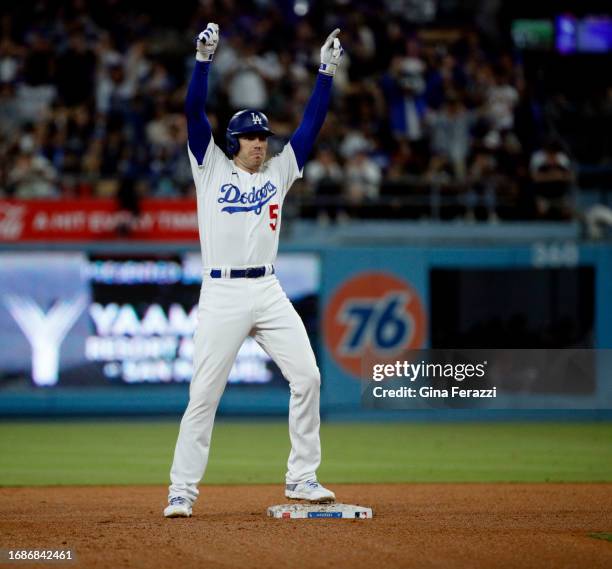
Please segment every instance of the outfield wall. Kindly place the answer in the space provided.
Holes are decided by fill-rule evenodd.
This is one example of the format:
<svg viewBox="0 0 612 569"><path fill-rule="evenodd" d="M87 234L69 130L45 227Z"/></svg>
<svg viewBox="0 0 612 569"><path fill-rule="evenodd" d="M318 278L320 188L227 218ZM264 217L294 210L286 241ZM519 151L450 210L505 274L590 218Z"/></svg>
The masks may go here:
<svg viewBox="0 0 612 569"><path fill-rule="evenodd" d="M364 409L361 402L364 364L403 358L407 350L456 346L459 337L468 343L491 334L500 340L510 337L514 347L529 347L532 340L542 349L561 339L572 341L575 348L593 353L592 384L556 388L554 383L536 391L530 400L510 395L499 406L508 409L612 409L612 376L607 349L612 347L612 250L609 246L545 241L530 245L474 245L406 247L285 247L279 260L279 277L306 323L316 350L322 377L322 414L328 418L402 418L406 412ZM190 370L190 331L200 286L196 248L189 246L116 245L100 243L83 247L67 245L51 250L7 248L0 251L0 342L4 353L0 358L0 416L105 415L179 414L186 405ZM226 415L273 415L287 413L288 390L279 373L253 345L248 346L232 376L219 410ZM51 336L35 338L37 330L28 330L27 315L49 325L49 314L74 312L59 348L56 363L48 352ZM140 360L125 355L132 345L143 351ZM444 417L449 409L431 409L430 417ZM58 324L47 333L56 334ZM57 374L48 372L55 364Z"/></svg>

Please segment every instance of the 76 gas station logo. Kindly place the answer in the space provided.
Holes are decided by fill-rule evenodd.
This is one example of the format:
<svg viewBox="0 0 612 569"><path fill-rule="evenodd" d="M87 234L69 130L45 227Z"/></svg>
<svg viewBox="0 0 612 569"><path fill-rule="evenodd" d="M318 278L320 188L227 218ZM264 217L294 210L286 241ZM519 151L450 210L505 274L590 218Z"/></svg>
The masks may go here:
<svg viewBox="0 0 612 569"><path fill-rule="evenodd" d="M349 355L359 354L363 348L369 345L380 351L395 351L398 346L403 346L414 325L412 316L404 310L409 297L407 293L393 292L379 299L350 300L345 303L339 317L347 324L347 330L340 344L339 349L342 354Z"/></svg>
<svg viewBox="0 0 612 569"><path fill-rule="evenodd" d="M363 357L388 358L396 354L401 355L405 350L422 348L426 335L426 315L418 294L410 284L389 273L375 272L368 272L359 274L342 284L333 294L326 308L324 320L325 343L337 364L346 371L356 376L360 376Z"/></svg>

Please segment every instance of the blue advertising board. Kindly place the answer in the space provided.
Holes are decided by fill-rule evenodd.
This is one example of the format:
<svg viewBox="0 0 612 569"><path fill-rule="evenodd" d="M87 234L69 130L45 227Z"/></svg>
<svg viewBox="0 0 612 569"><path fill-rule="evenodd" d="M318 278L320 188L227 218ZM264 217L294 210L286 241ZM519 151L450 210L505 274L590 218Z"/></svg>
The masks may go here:
<svg viewBox="0 0 612 569"><path fill-rule="evenodd" d="M410 351L443 348L573 349L597 351L596 374L578 387L540 384L537 396L543 407L611 409L612 380L601 362L612 343L612 250L606 246L543 242L530 245L389 247L321 247L314 251L295 250L282 252L276 265L278 277L303 318L315 350L322 375L321 409L323 417L383 418L395 415L363 408L363 382L373 361L392 362ZM168 254L144 248L128 252L50 252L0 251L0 416L142 414L181 413L186 404L191 373L192 339L201 282L200 254L194 249ZM231 415L281 415L287 413L288 387L279 370L253 340L247 339L229 376L219 413ZM508 395L504 400L509 408L521 408L521 401Z"/></svg>

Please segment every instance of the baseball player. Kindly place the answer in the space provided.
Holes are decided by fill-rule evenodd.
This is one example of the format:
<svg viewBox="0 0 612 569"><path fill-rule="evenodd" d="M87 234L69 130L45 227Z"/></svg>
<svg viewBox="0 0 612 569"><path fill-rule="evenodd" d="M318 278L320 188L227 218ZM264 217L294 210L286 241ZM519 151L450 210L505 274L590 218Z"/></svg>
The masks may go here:
<svg viewBox="0 0 612 569"><path fill-rule="evenodd" d="M194 343L194 373L190 386L190 399L182 420L170 475L169 502L163 513L167 517L190 517L207 464L215 413L236 355L245 338L250 334L278 365L290 386L289 429L291 448L287 467L285 497L313 502L332 502L336 496L316 480L321 456L319 430L320 373L303 323L278 282L273 266L277 253L283 201L294 181L302 176L303 167L327 113L333 77L343 54L336 29L329 35L321 49L321 63L316 83L301 123L281 152L266 162L268 137L273 135L266 116L258 110L248 109L236 113L229 122L226 134L228 158L214 142L205 109L209 68L219 41L219 25L211 22L196 40L196 63L188 89L185 107L188 125L188 152L197 193L198 217L204 272Z"/></svg>

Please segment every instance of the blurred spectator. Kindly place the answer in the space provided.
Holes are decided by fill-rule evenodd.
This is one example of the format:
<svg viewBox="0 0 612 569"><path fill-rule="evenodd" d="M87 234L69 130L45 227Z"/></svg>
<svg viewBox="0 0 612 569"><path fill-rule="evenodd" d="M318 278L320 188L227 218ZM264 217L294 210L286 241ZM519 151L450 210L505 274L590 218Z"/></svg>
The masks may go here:
<svg viewBox="0 0 612 569"><path fill-rule="evenodd" d="M353 12L348 19L348 24L344 30L343 38L350 52L350 56L352 64L348 68L349 79L354 82L359 81L369 76L375 71L376 65L376 40L373 31L368 25L363 13Z"/></svg>
<svg viewBox="0 0 612 569"><path fill-rule="evenodd" d="M379 196L382 174L378 165L371 159L368 156L365 149L361 149L351 158L346 162L345 169L345 176L348 193L348 197L352 205L367 203L375 201Z"/></svg>
<svg viewBox="0 0 612 569"><path fill-rule="evenodd" d="M499 181L499 177L496 158L492 152L488 152L484 150L480 150L473 155L468 174L468 190L465 195L465 219L468 221L485 218L490 222L494 222L498 220L498 216L496 211L497 197L496 192Z"/></svg>
<svg viewBox="0 0 612 569"><path fill-rule="evenodd" d="M342 202L342 193L344 176L343 171L332 150L324 146L317 151L314 158L306 164L304 174L310 193L318 198L321 204L316 213L318 221L325 222L337 219L339 212L345 211Z"/></svg>
<svg viewBox="0 0 612 569"><path fill-rule="evenodd" d="M9 37L5 36L0 39L0 84L12 84L16 82L18 75L20 63L21 50Z"/></svg>
<svg viewBox="0 0 612 569"><path fill-rule="evenodd" d="M417 140L423 137L422 120L426 109L424 96L425 88L424 74L425 66L422 60L414 55L410 57L393 57L389 71L382 79L382 86L389 109L389 120L392 133L399 138L406 138L410 140Z"/></svg>
<svg viewBox="0 0 612 569"><path fill-rule="evenodd" d="M566 219L571 217L570 190L573 176L570 159L558 141L550 140L543 147L532 155L530 163L530 170L532 181L537 215L541 218L556 219Z"/></svg>
<svg viewBox="0 0 612 569"><path fill-rule="evenodd" d="M34 142L30 137L24 137L21 142L19 152L15 160L13 167L8 176L8 186L13 197L21 199L51 198L58 197L59 193L56 183L57 173L49 161L44 157L35 153Z"/></svg>
<svg viewBox="0 0 612 569"><path fill-rule="evenodd" d="M98 112L102 113L119 112L126 112L130 100L135 93L136 88L136 84L133 76L126 75L122 59L119 56L115 58L108 58L105 66L100 72L97 84L96 95L96 105Z"/></svg>
<svg viewBox="0 0 612 569"><path fill-rule="evenodd" d="M514 111L519 99L518 92L516 88L511 84L507 76L500 71L494 78L487 92L487 111L493 128L498 131L511 130L514 126ZM487 75L487 81L491 77Z"/></svg>
<svg viewBox="0 0 612 569"><path fill-rule="evenodd" d="M266 109L268 104L268 91L267 82L278 80L283 72L276 54L270 53L259 55L253 38L248 38L245 42L240 45L239 57L230 68L227 79L230 104L233 109L251 108Z"/></svg>
<svg viewBox="0 0 612 569"><path fill-rule="evenodd" d="M346 160L349 159L357 153L362 152L368 152L371 148L371 143L361 131L357 130L348 130L340 143L339 148L340 155Z"/></svg>
<svg viewBox="0 0 612 569"><path fill-rule="evenodd" d="M433 152L447 157L452 165L455 177L459 180L464 180L466 173L466 160L470 150L470 130L474 120L473 113L467 110L461 100L455 94L449 94L445 103L439 111L435 111L428 115L427 122L430 130L431 148Z"/></svg>

